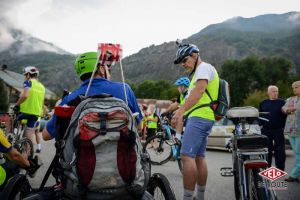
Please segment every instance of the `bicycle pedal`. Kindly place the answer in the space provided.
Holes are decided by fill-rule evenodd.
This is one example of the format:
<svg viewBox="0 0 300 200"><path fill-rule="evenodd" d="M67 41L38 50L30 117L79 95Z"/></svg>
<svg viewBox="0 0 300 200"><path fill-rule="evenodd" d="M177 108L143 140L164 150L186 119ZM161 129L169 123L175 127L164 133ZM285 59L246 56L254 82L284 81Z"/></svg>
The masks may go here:
<svg viewBox="0 0 300 200"><path fill-rule="evenodd" d="M224 167L220 169L220 172L221 176L228 177L234 176L233 175L233 171L232 167Z"/></svg>

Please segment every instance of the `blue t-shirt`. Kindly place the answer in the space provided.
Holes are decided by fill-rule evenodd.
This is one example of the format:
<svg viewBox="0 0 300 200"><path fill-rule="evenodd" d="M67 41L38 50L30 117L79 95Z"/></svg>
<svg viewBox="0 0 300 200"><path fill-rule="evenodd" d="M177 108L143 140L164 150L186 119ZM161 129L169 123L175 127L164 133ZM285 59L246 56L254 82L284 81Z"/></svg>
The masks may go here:
<svg viewBox="0 0 300 200"><path fill-rule="evenodd" d="M94 78L91 84L89 91L88 96L103 94L103 93L110 94L114 97L121 99L125 101L125 97L123 83L117 82L113 82L103 78ZM140 123L142 119L142 115L135 97L133 92L129 86L129 85L125 84L127 99L129 108L131 109L132 113L138 112L139 114L138 119L138 123ZM70 94L65 97L60 104L60 105L64 105L69 103L69 102L73 100L80 95L84 95L88 86L89 82L89 80L87 80L83 82L81 86ZM55 137L54 132L54 128L56 120L56 118L55 114L54 114L47 124L46 128L52 137Z"/></svg>
<svg viewBox="0 0 300 200"><path fill-rule="evenodd" d="M24 80L23 87L24 88L31 88L32 86L32 84L30 80L26 80L25 82Z"/></svg>

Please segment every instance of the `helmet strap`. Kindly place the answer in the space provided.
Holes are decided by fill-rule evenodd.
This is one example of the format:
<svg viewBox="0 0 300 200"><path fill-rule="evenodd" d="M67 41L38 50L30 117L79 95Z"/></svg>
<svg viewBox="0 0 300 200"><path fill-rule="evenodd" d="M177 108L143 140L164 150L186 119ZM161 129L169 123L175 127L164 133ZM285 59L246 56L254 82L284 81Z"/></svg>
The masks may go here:
<svg viewBox="0 0 300 200"><path fill-rule="evenodd" d="M194 67L192 71L189 75L190 78L194 73L198 64L199 56L199 54L196 59L196 61L194 65Z"/></svg>

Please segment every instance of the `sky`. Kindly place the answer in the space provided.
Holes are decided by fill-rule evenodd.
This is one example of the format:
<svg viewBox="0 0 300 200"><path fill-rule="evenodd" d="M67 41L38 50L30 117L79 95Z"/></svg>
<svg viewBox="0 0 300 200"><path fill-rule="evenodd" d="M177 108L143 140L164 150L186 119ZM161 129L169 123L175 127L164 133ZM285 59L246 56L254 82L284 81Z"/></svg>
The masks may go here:
<svg viewBox="0 0 300 200"><path fill-rule="evenodd" d="M174 41L178 38L183 39L198 32L202 29L211 24L221 23L226 20L239 16L247 18L265 14L280 14L292 11L300 11L300 0L209 0L205 1L201 0L0 0L0 19L4 18L10 22L14 27L22 29L33 36L52 43L69 52L77 54L87 51L96 51L98 43L108 42L113 43L120 43L123 47L123 54L126 56L136 53L141 49L149 46L153 44L157 45L167 42Z"/></svg>

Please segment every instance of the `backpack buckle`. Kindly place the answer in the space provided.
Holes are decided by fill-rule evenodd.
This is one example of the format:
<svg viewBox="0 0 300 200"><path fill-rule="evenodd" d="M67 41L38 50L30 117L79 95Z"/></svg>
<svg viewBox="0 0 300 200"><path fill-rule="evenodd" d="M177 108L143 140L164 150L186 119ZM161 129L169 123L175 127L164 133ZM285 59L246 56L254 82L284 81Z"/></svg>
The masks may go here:
<svg viewBox="0 0 300 200"><path fill-rule="evenodd" d="M106 123L107 119L107 113L98 113L98 115L100 119L100 128L99 133L102 135L106 135L107 131Z"/></svg>

